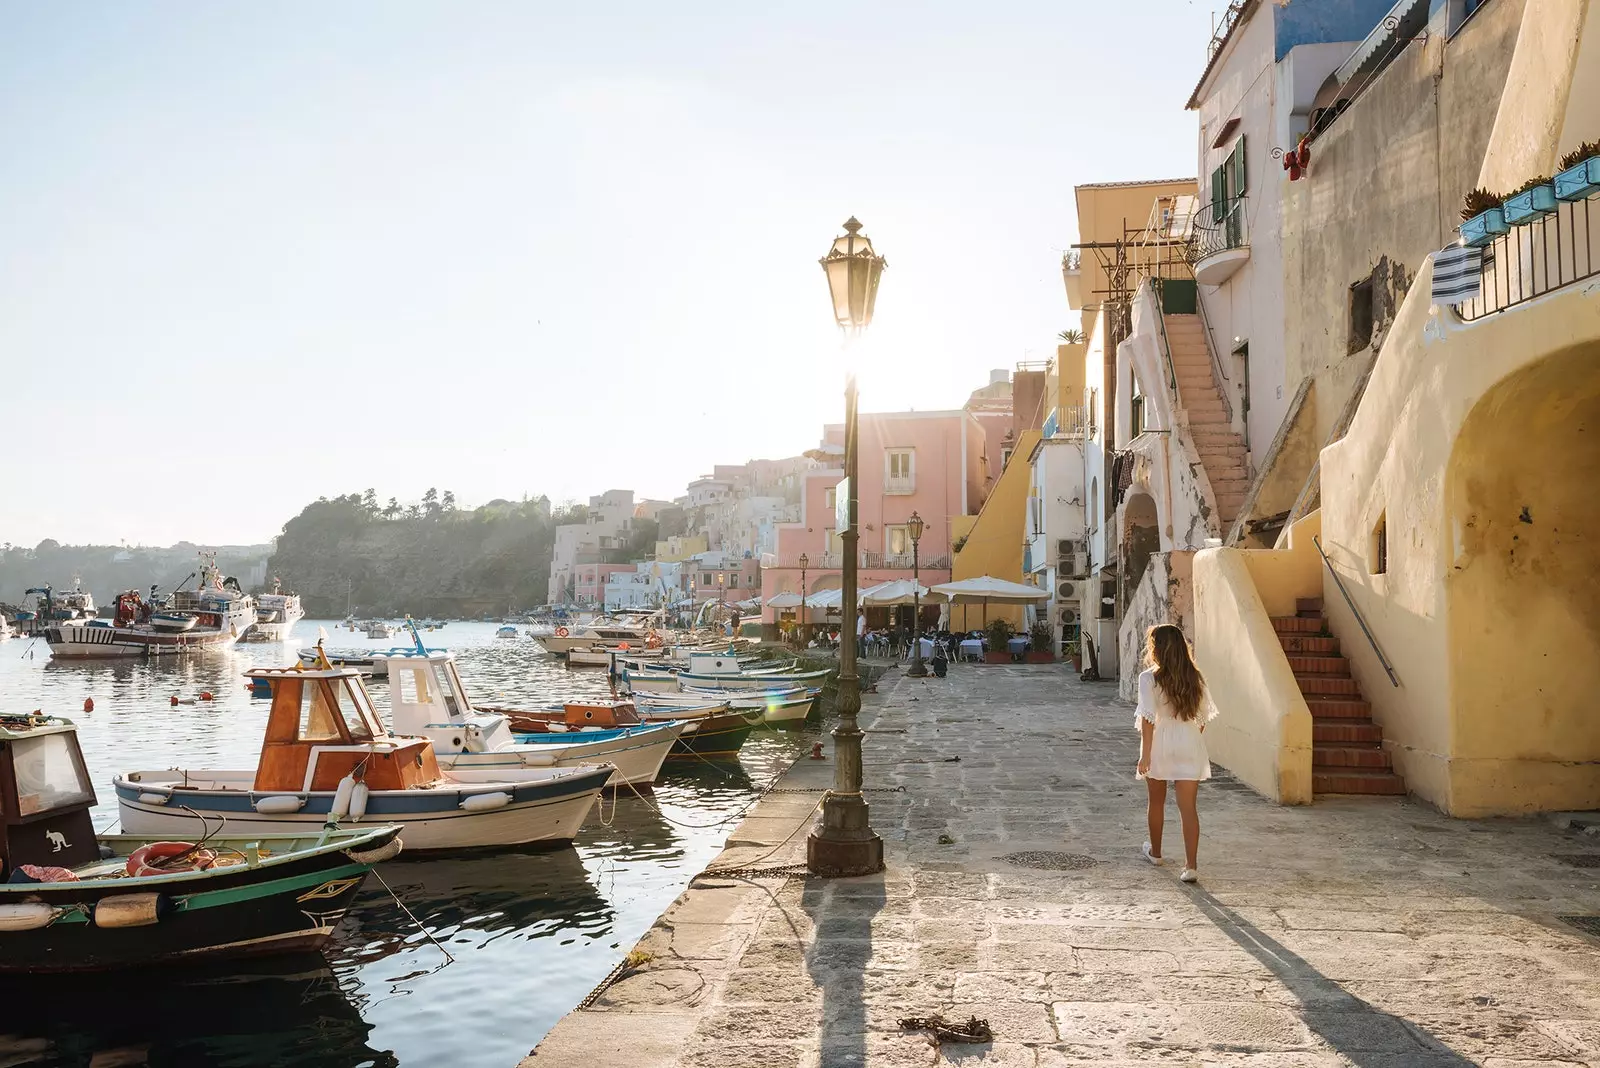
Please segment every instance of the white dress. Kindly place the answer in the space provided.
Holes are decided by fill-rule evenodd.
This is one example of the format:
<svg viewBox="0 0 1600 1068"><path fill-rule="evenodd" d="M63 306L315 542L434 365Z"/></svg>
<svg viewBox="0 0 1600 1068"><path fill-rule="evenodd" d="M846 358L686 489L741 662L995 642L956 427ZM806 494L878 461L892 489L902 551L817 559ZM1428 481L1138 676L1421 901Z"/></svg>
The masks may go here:
<svg viewBox="0 0 1600 1068"><path fill-rule="evenodd" d="M1140 720L1148 720L1155 725L1147 775L1138 777L1170 781L1183 780L1203 781L1210 778L1210 765L1200 726L1215 716L1216 712L1208 693L1203 695L1199 713L1195 719L1186 721L1177 718L1166 695L1155 682L1155 668L1143 670L1138 679L1138 701L1135 724L1136 729L1140 729Z"/></svg>

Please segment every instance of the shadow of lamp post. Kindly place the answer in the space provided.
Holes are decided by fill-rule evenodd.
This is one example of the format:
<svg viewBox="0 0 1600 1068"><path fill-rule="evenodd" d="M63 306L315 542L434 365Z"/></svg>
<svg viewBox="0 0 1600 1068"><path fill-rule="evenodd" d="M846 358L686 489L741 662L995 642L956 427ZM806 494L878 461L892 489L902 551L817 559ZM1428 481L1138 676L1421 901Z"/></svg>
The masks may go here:
<svg viewBox="0 0 1600 1068"><path fill-rule="evenodd" d="M848 610L858 608L858 400L856 379L852 366L846 380L845 457L846 521L842 539L841 605L847 622L842 628L837 704L840 722L833 732L836 765L834 786L823 799L821 825L807 840L807 866L814 875L848 876L870 874L883 869L883 843L870 826L868 806L862 792L861 731L857 722L861 703L857 663L857 640L847 623L854 618ZM844 336L846 348L870 325L885 258L876 254L869 238L860 234L861 224L853 216L844 224L845 234L835 239L827 255L819 261L827 277L836 322Z"/></svg>
<svg viewBox="0 0 1600 1068"><path fill-rule="evenodd" d="M913 551L913 641L914 653L912 662L907 673L909 677L923 678L928 673L923 659L920 632L919 544L925 525L918 513L914 511L906 524Z"/></svg>

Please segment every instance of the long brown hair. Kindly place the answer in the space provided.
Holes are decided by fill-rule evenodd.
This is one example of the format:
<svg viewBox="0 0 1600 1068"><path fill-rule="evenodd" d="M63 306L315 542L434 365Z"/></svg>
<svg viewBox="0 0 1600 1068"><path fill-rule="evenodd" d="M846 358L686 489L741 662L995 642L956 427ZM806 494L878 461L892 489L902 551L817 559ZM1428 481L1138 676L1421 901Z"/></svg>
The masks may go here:
<svg viewBox="0 0 1600 1068"><path fill-rule="evenodd" d="M1147 634L1145 663L1155 669L1154 680L1171 704L1174 715L1180 720L1189 721L1198 716L1205 691L1205 679L1193 662L1187 640L1179 627L1172 624L1162 624L1150 628Z"/></svg>

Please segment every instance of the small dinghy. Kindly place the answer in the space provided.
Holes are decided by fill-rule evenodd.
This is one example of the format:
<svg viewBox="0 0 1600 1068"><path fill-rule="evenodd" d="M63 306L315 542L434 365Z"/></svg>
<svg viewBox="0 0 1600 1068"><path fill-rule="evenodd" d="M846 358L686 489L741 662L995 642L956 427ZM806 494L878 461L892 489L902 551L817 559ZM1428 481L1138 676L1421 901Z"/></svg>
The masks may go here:
<svg viewBox="0 0 1600 1068"><path fill-rule="evenodd" d="M71 720L35 715L0 719L0 879L0 972L60 972L142 967L158 963L321 949L350 906L372 865L400 853L399 827L381 824L351 830L312 827L299 834L223 834L223 822L214 820L183 842L133 834L96 835L89 814L96 801Z"/></svg>
<svg viewBox="0 0 1600 1068"><path fill-rule="evenodd" d="M302 833L329 820L404 824L408 850L423 851L571 841L615 769L610 765L441 770L429 739L395 736L382 726L356 670L294 668L253 670L248 677L269 680L273 695L262 751L255 770L177 768L129 772L114 779L123 825L130 833L176 837L199 834L203 818L226 817L230 830L242 833Z"/></svg>
<svg viewBox="0 0 1600 1068"><path fill-rule="evenodd" d="M150 625L157 630L170 633L182 633L193 629L198 624L198 617L192 614L179 612L154 612L150 618Z"/></svg>
<svg viewBox="0 0 1600 1068"><path fill-rule="evenodd" d="M720 758L735 757L752 731L764 721L761 710L734 710L724 701L702 706L679 706L671 708L642 709L629 701L611 702L568 702L534 710L504 710L520 742L524 735L596 730L609 730L665 719L687 720L687 727L674 744L667 759L682 759L699 757Z"/></svg>

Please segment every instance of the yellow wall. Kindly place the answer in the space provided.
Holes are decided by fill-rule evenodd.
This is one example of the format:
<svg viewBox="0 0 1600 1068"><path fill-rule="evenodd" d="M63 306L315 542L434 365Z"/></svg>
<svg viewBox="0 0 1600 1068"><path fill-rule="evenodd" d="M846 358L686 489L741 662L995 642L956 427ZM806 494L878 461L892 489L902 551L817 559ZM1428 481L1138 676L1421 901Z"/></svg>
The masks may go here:
<svg viewBox="0 0 1600 1068"><path fill-rule="evenodd" d="M1124 227L1139 230L1148 222L1153 204L1159 197L1181 195L1198 195L1198 181L1192 179L1080 185L1075 188L1079 241L1083 243L1119 241L1124 237ZM1084 308L1097 307L1105 298L1106 278L1095 250L1085 249L1081 257L1080 292Z"/></svg>
<svg viewBox="0 0 1600 1068"><path fill-rule="evenodd" d="M989 576L1014 582L1023 582L1023 549L1026 538L1027 504L1031 483L1031 467L1026 460L1041 437L1038 429L1020 432L1012 457L974 521L965 544L952 560L952 580ZM951 609L953 624L958 630L982 626L985 611L981 604L955 604ZM990 604L987 610L987 619L1005 618L1020 632L1024 616L1022 606Z"/></svg>
<svg viewBox="0 0 1600 1068"><path fill-rule="evenodd" d="M677 551L672 551L673 542L664 540L655 542L655 559L659 562L682 562L699 553L707 552L709 548L707 535L699 535L682 536L676 539Z"/></svg>
<svg viewBox="0 0 1600 1068"><path fill-rule="evenodd" d="M1211 758L1267 797L1285 804L1309 804L1312 799L1312 719L1269 617L1295 614L1297 598L1321 595L1320 563L1310 539L1319 532L1319 516L1314 513L1287 530L1286 548L1274 550L1208 549L1196 553L1193 569L1196 658L1219 714L1205 732Z"/></svg>

